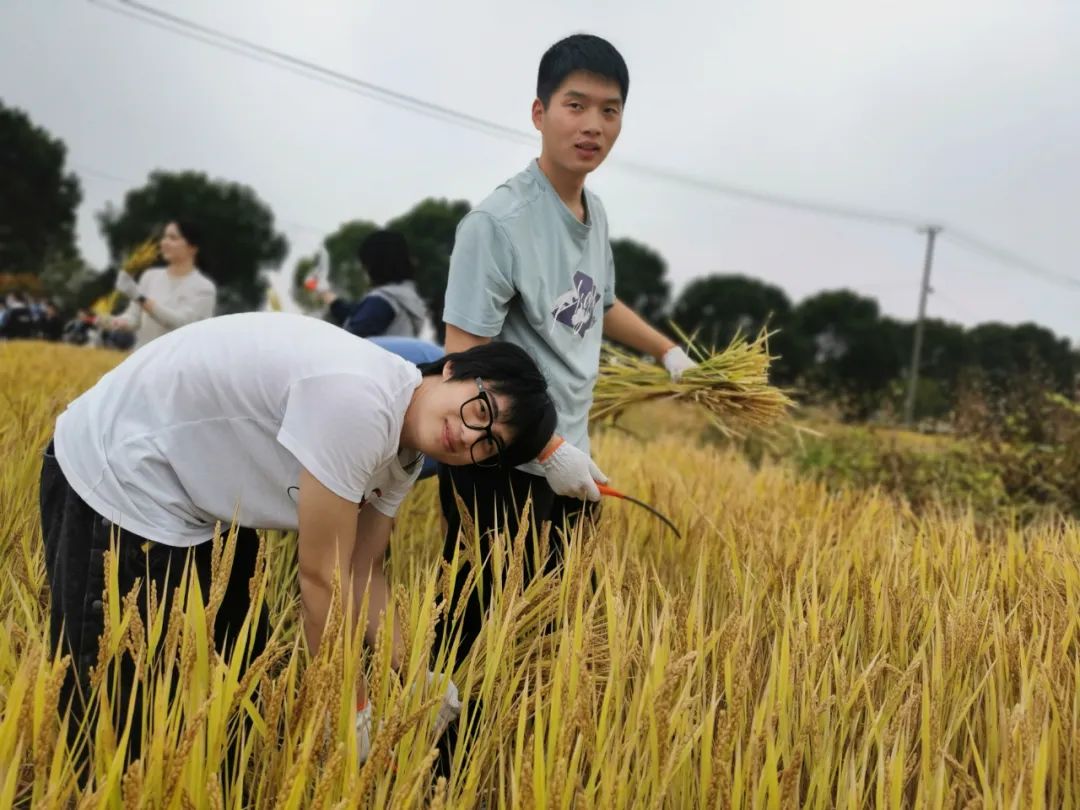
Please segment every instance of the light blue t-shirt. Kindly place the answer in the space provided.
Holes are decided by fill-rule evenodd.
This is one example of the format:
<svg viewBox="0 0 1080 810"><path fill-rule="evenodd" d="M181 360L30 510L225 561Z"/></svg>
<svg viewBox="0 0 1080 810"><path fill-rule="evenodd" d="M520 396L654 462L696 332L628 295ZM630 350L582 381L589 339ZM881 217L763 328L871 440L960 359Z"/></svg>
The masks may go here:
<svg viewBox="0 0 1080 810"><path fill-rule="evenodd" d="M586 224L581 222L563 203L535 160L523 171L501 185L460 222L451 259L443 316L445 322L473 334L513 343L528 351L545 375L558 413L557 433L583 452L589 453L588 417L598 370L604 311L615 302L614 266L606 216L599 198L585 189ZM534 462L518 468L540 476L542 469Z"/></svg>

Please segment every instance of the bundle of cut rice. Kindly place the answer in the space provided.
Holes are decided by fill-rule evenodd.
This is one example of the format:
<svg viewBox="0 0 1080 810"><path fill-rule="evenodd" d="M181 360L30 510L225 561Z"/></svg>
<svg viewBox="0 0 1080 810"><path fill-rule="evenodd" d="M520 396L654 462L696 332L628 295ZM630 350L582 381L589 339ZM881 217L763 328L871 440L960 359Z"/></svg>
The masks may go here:
<svg viewBox="0 0 1080 810"><path fill-rule="evenodd" d="M772 428L787 416L794 403L785 392L769 383L768 372L773 357L768 352L768 339L772 333L762 330L753 341L738 333L724 350L711 353L676 328L677 335L686 346L687 354L699 364L684 372L678 381L673 381L666 370L649 358L643 358L611 346L605 346L602 353L599 378L595 390L590 418L594 421L615 417L631 405L655 399L667 399L695 404L705 410L713 424L727 436L740 436L745 429Z"/></svg>
<svg viewBox="0 0 1080 810"><path fill-rule="evenodd" d="M159 249L157 240L151 237L132 249L123 263L123 270L134 277L157 262L159 255Z"/></svg>

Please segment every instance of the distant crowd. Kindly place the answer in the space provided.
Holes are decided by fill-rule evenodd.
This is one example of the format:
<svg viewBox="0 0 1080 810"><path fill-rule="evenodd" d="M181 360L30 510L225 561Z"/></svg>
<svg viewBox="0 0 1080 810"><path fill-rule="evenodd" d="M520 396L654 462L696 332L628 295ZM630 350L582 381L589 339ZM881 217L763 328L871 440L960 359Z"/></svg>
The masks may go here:
<svg viewBox="0 0 1080 810"><path fill-rule="evenodd" d="M34 339L56 341L61 340L64 328L64 323L55 304L47 298L39 297L35 298L21 292L10 292L0 303L0 339Z"/></svg>

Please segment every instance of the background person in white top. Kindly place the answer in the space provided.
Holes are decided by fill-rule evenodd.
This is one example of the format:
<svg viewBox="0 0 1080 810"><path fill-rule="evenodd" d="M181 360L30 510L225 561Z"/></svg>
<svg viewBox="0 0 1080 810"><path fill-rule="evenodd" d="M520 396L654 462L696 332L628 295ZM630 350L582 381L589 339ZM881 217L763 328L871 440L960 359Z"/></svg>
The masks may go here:
<svg viewBox="0 0 1080 810"><path fill-rule="evenodd" d="M122 593L147 572L161 594L168 594L189 555L208 594L211 544L216 522L240 524L235 560L214 633L219 645L236 635L249 608L247 581L253 574L258 541L254 528L297 530L303 629L311 652L318 650L336 574L352 591L355 608L369 592L368 640L372 640L388 598L382 563L397 508L419 474L423 453L447 465L516 463L534 456L553 434L556 416L543 376L524 350L509 345L487 346L418 366L325 322L297 315L248 313L205 320L163 336L130 356L60 414L41 472L41 512L51 603L52 642L72 654L77 681L85 687L102 629L103 555L113 528L119 532L118 574ZM252 655L266 642L266 616L262 617ZM457 694L451 683L444 710L453 708ZM395 639L393 663L401 662L400 638ZM64 705L76 686L74 677L65 686Z"/></svg>
<svg viewBox="0 0 1080 810"><path fill-rule="evenodd" d="M104 329L133 331L136 335L134 348L138 349L160 336L187 324L212 317L216 305L217 287L195 264L201 241L201 234L196 224L187 220L172 220L166 226L159 244L161 255L167 264L166 268L152 268L144 271L137 282L124 270L117 272L116 289L131 301L121 315L97 318L96 324Z"/></svg>

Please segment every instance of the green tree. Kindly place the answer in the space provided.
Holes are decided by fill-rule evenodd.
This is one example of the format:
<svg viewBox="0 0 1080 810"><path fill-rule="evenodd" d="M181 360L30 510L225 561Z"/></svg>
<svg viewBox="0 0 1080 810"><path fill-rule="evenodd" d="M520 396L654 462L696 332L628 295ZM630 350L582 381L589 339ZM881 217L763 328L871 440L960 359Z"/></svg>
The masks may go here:
<svg viewBox="0 0 1080 810"><path fill-rule="evenodd" d="M840 400L849 416L864 418L881 404L882 394L902 371L901 328L897 322L882 318L876 301L846 290L834 290L819 293L800 302L793 314L794 329L813 354L805 375L807 384Z"/></svg>
<svg viewBox="0 0 1080 810"><path fill-rule="evenodd" d="M721 347L727 344L737 332L754 336L765 326L780 331L770 339L770 352L778 358L773 364L772 373L774 381L785 384L791 383L799 373L807 353L799 344L797 333L792 328L792 305L787 295L780 288L757 279L737 274L725 275L715 274L693 280L685 287L672 308L672 320L684 331L697 334L699 341L709 347Z"/></svg>
<svg viewBox="0 0 1080 810"><path fill-rule="evenodd" d="M1067 339L1057 337L1052 331L1032 323L1026 323L1014 326L998 323L984 323L968 331L967 339L970 362L980 370L985 380L994 388L1005 389L1016 379L1034 374L1047 375L1055 388L1063 392L1071 392L1076 382L1076 376L1080 369L1076 362L1076 356Z"/></svg>
<svg viewBox="0 0 1080 810"><path fill-rule="evenodd" d="M616 292L619 298L646 320L661 328L665 325L671 287L666 279L667 266L661 255L646 245L630 239L616 239L611 241L616 277Z"/></svg>
<svg viewBox="0 0 1080 810"><path fill-rule="evenodd" d="M66 147L62 141L54 138L45 130L33 124L26 114L0 102L0 183L4 191L0 194L0 272L40 274L46 264L76 259L78 255L74 235L77 208L82 198L79 181L73 173L65 173Z"/></svg>
<svg viewBox="0 0 1080 810"><path fill-rule="evenodd" d="M353 220L343 224L323 240L323 246L327 251L330 261L329 281L334 290L348 300L357 300L365 294L369 285L369 280L358 258L359 246L370 234L378 229L378 225L368 220ZM323 304L303 287L304 281L317 262L315 255L300 258L294 270L292 290L295 300L307 309L319 309Z"/></svg>
<svg viewBox="0 0 1080 810"><path fill-rule="evenodd" d="M218 284L218 311L226 313L257 308L262 300L264 284L262 271L278 265L288 251L285 236L274 230L274 217L270 208L250 187L222 180L212 180L204 173L189 171L176 173L157 171L151 174L146 186L127 192L121 211L109 206L98 216L101 230L109 246L113 262L118 264L129 249L158 231L173 218L188 219L198 223L203 233L203 243L199 249L198 266Z"/></svg>
<svg viewBox="0 0 1080 810"><path fill-rule="evenodd" d="M406 213L388 222L386 228L402 232L407 240L416 263L418 292L428 305L430 315L440 343L445 339L445 328L442 317L450 258L454 244L457 226L472 207L467 201L427 198Z"/></svg>

